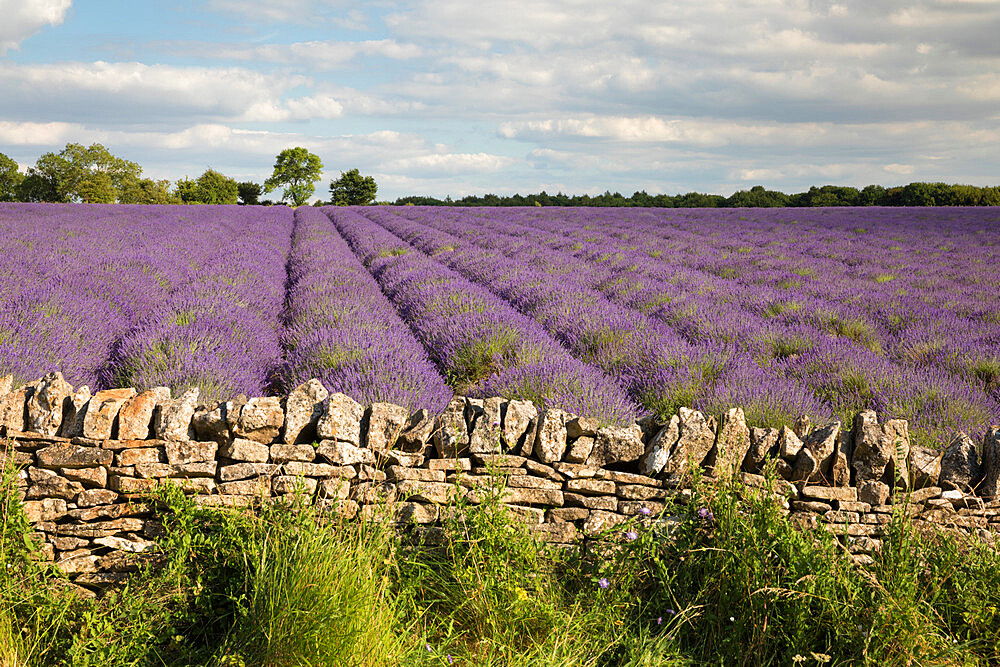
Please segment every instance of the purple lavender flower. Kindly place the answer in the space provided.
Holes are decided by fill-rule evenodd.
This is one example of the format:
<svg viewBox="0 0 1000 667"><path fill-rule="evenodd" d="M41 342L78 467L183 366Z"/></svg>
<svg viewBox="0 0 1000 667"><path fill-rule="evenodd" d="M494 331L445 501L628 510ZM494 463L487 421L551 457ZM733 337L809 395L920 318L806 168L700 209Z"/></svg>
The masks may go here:
<svg viewBox="0 0 1000 667"><path fill-rule="evenodd" d="M608 579L601 577L603 578L599 579L598 584L601 589L606 589L609 587L610 583Z"/></svg>
<svg viewBox="0 0 1000 667"><path fill-rule="evenodd" d="M710 509L706 507L702 507L697 510L697 516L702 519L709 520L713 520L714 516Z"/></svg>
<svg viewBox="0 0 1000 667"><path fill-rule="evenodd" d="M633 541L637 539L638 537L638 533L632 530L625 532L625 538L629 541Z"/></svg>

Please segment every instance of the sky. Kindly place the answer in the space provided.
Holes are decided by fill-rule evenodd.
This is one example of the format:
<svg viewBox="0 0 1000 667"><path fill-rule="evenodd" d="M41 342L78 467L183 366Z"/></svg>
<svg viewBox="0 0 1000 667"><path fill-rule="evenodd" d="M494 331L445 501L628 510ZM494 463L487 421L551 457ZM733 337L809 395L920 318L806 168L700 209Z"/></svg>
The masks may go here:
<svg viewBox="0 0 1000 667"><path fill-rule="evenodd" d="M27 168L44 152L61 150L67 142L104 144L112 153L140 163L146 176L175 180L213 168L239 180L263 181L270 173L277 152L300 145L319 155L326 168L316 196L324 196L330 180L352 167L375 176L381 200L412 194L455 197L488 193L712 192L726 195L758 184L792 193L816 185L891 185L922 181L1000 185L1000 1L654 0L430 0L358 2L307 0L124 2L113 0L0 0L0 150Z"/></svg>

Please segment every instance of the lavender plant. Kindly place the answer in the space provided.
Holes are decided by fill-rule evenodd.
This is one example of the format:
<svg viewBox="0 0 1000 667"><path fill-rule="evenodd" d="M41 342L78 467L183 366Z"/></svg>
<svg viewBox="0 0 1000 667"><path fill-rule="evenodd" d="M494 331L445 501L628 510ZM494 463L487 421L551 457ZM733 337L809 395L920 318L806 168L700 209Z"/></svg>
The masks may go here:
<svg viewBox="0 0 1000 667"><path fill-rule="evenodd" d="M453 393L429 359L427 353L380 290L379 286L352 252L328 217L317 209L302 207L295 210L295 226L288 266L288 289L283 316L284 327L282 340L286 353L280 384L286 391L311 378L320 379L329 390L343 392L362 403L389 402L413 408L442 409Z"/></svg>
<svg viewBox="0 0 1000 667"><path fill-rule="evenodd" d="M580 415L594 416L606 422L621 422L635 418L635 406L617 383L594 367L575 358L539 326L486 289L467 280L355 211L332 207L324 209L422 343L456 392L474 396L502 395L511 398L530 399L543 406L558 407Z"/></svg>

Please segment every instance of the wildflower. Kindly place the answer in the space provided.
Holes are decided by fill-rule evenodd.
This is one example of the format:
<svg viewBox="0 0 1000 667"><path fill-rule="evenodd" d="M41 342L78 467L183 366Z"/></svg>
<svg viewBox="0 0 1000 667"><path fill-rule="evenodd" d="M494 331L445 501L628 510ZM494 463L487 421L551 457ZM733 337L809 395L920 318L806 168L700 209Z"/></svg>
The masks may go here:
<svg viewBox="0 0 1000 667"><path fill-rule="evenodd" d="M599 584L600 588L605 589L609 587L610 583L608 579L606 578L602 578L598 581L598 586Z"/></svg>
<svg viewBox="0 0 1000 667"><path fill-rule="evenodd" d="M735 620L733 616L730 616L729 618L730 622L734 622Z"/></svg>
<svg viewBox="0 0 1000 667"><path fill-rule="evenodd" d="M663 617L662 616L657 618L657 625L662 625L663 619Z"/></svg>
<svg viewBox="0 0 1000 667"><path fill-rule="evenodd" d="M675 610L671 609L668 609L664 612L671 616L676 614Z"/></svg>
<svg viewBox="0 0 1000 667"><path fill-rule="evenodd" d="M636 540L638 536L637 532L633 531L629 531L625 533L625 537L628 541L632 541Z"/></svg>
<svg viewBox="0 0 1000 667"><path fill-rule="evenodd" d="M698 517L703 519L712 520L714 516L710 509L706 507L702 507L697 510Z"/></svg>
<svg viewBox="0 0 1000 667"><path fill-rule="evenodd" d="M448 663L449 664L453 664L453 660L450 654L447 654L446 656Z"/></svg>
<svg viewBox="0 0 1000 667"><path fill-rule="evenodd" d="M432 652L432 649L429 643L426 643L425 645L426 649L428 652Z"/></svg>
<svg viewBox="0 0 1000 667"><path fill-rule="evenodd" d="M653 512L648 508L644 506L640 508L639 513L643 515L644 516L650 516Z"/></svg>

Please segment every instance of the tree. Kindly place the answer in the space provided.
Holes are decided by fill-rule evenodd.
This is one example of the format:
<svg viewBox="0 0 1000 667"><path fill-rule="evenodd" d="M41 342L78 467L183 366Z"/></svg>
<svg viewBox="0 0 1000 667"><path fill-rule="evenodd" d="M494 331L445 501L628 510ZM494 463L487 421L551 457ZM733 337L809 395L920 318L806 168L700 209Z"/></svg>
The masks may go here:
<svg viewBox="0 0 1000 667"><path fill-rule="evenodd" d="M236 204L238 197L238 185L236 181L212 169L208 169L194 181L187 178L177 181L175 192L182 202L193 204Z"/></svg>
<svg viewBox="0 0 1000 667"><path fill-rule="evenodd" d="M245 205L259 205L259 198L263 193L263 189L261 185L253 182L240 182L238 186L239 203Z"/></svg>
<svg viewBox="0 0 1000 667"><path fill-rule="evenodd" d="M102 145L96 143L86 147L81 144L69 143L58 153L46 153L39 157L34 167L29 169L28 175L47 181L48 185L44 187L37 183L32 189L36 194L47 191L51 193L46 201L68 202L89 201L113 202L118 200L119 194L139 179L142 169L138 164L115 156Z"/></svg>
<svg viewBox="0 0 1000 667"><path fill-rule="evenodd" d="M59 201L57 193L54 186L51 181L36 173L32 173L30 169L29 172L21 181L18 185L16 191L16 200L20 202L52 202Z"/></svg>
<svg viewBox="0 0 1000 667"><path fill-rule="evenodd" d="M373 176L361 176L357 168L341 173L340 178L332 181L330 185L331 203L338 206L369 205L375 201L377 190L377 185Z"/></svg>
<svg viewBox="0 0 1000 667"><path fill-rule="evenodd" d="M125 204L177 204L182 203L180 198L170 192L170 181L165 179L161 180L155 180L147 178L137 180L119 193L119 202Z"/></svg>
<svg viewBox="0 0 1000 667"><path fill-rule="evenodd" d="M117 200L118 194L110 177L107 173L101 172L86 175L76 186L76 194L84 203L101 203L106 204L113 203Z"/></svg>
<svg viewBox="0 0 1000 667"><path fill-rule="evenodd" d="M282 151L277 155L272 176L267 179L264 184L264 192L270 192L284 185L283 200L288 201L294 206L304 205L314 193L314 182L320 178L323 167L320 158L302 147L294 147Z"/></svg>
<svg viewBox="0 0 1000 667"><path fill-rule="evenodd" d="M25 177L20 173L18 163L3 153L0 153L0 202L9 202L16 201L18 187Z"/></svg>

